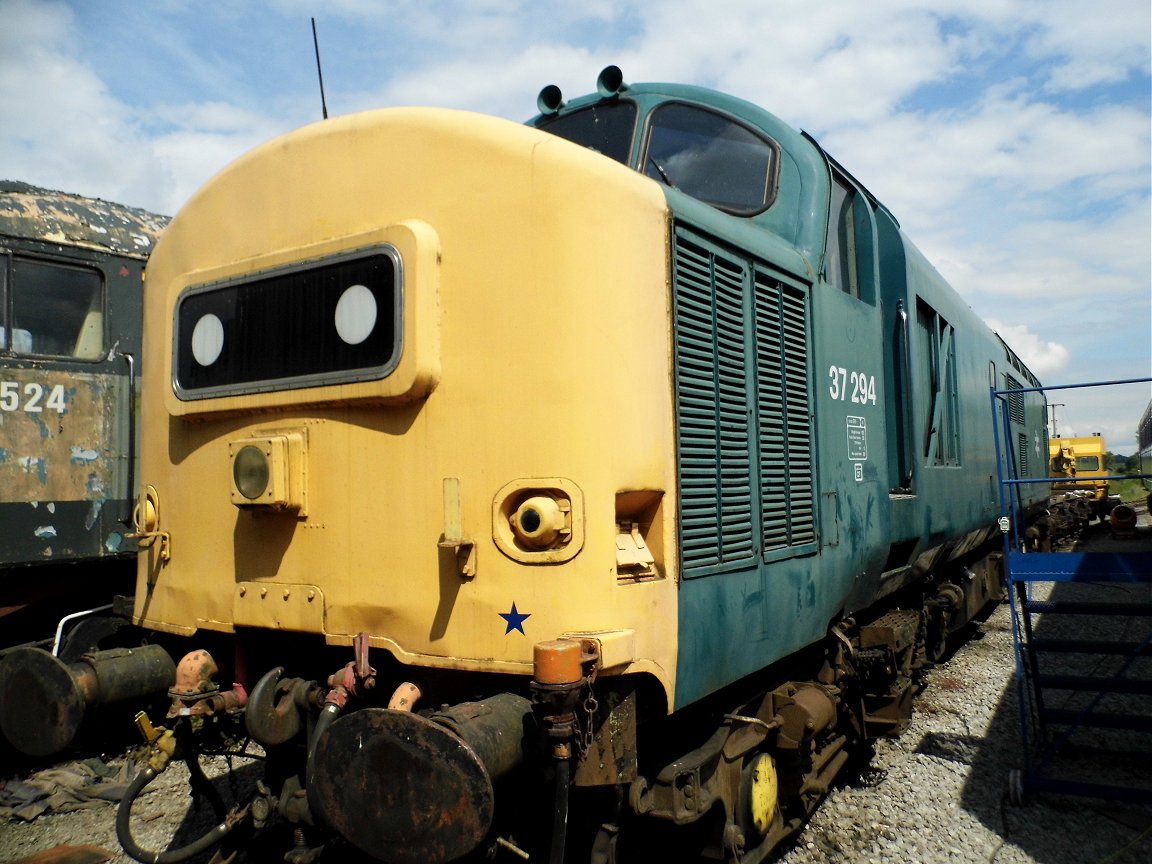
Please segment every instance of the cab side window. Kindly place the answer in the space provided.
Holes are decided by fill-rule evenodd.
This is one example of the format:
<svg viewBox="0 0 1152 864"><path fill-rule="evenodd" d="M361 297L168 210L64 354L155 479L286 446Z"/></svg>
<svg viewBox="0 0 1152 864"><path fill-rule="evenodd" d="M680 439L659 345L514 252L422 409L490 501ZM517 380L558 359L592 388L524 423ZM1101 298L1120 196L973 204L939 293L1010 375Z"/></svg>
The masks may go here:
<svg viewBox="0 0 1152 864"><path fill-rule="evenodd" d="M826 278L831 286L858 299L860 295L859 275L857 265L856 234L854 211L855 191L837 176L833 175L831 194L831 203L826 244L825 269Z"/></svg>
<svg viewBox="0 0 1152 864"><path fill-rule="evenodd" d="M824 268L825 277L830 286L850 296L871 304L876 302L882 272L885 279L900 278L899 274L886 272L895 262L881 260L879 254L878 210L867 194L848 178L833 163L831 173L831 185Z"/></svg>
<svg viewBox="0 0 1152 864"><path fill-rule="evenodd" d="M926 406L923 416L925 435L924 455L928 465L960 465L960 419L957 381L954 328L923 300L917 298L917 319L918 347Z"/></svg>
<svg viewBox="0 0 1152 864"><path fill-rule="evenodd" d="M18 354L69 357L88 360L97 360L104 355L103 281L99 271L14 255L6 263L4 282L7 317L0 331L0 349Z"/></svg>

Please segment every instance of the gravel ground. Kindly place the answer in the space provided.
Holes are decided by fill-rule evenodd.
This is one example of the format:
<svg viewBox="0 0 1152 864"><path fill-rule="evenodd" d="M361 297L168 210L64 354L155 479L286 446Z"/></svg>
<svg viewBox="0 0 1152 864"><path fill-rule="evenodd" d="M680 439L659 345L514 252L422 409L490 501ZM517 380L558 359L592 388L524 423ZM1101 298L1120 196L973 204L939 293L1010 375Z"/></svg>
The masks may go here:
<svg viewBox="0 0 1152 864"><path fill-rule="evenodd" d="M1008 772L1024 765L1014 668L1011 611L1006 604L998 606L973 636L947 663L931 671L910 727L900 739L878 741L869 767L833 790L810 823L779 859L784 864L888 864L962 862L996 864L1145 864L1152 861L1152 807L1123 802L1055 796L1030 796L1021 807L1008 801ZM0 822L0 862L13 862L62 844L107 849L111 857L74 860L128 862L115 837L115 805L102 803L92 809L42 816L31 822ZM209 813L188 814L186 771L175 765L153 782L139 802L133 831L144 848L162 849L177 830L187 840L212 823ZM1152 772L1152 747L1146 739L1143 753L1124 763L1147 785ZM1152 587L1146 584L1126 588L1143 592L1145 601ZM281 852L260 860L281 861Z"/></svg>

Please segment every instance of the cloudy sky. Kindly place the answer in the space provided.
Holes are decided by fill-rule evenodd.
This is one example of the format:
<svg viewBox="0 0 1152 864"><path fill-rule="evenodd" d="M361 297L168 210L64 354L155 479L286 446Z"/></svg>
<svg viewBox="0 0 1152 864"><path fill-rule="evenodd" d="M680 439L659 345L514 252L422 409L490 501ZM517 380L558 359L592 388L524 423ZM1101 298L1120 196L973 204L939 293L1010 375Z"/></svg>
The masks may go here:
<svg viewBox="0 0 1152 864"><path fill-rule="evenodd" d="M217 170L257 143L321 117L310 18L316 16L330 114L401 104L445 105L522 120L532 116L539 87L556 82L569 97L590 91L601 67L616 62L630 81L670 80L715 87L752 100L813 135L896 214L905 230L983 318L1002 334L1046 385L1152 376L1152 286L1150 12L1148 0L667 0L585 0L581 3L540 0L266 0L206 3L201 0L0 0L0 176L171 213ZM1135 426L1152 393L1143 383L1105 391L1071 390L1051 393L1060 435L1104 434L1114 452L1134 452Z"/></svg>

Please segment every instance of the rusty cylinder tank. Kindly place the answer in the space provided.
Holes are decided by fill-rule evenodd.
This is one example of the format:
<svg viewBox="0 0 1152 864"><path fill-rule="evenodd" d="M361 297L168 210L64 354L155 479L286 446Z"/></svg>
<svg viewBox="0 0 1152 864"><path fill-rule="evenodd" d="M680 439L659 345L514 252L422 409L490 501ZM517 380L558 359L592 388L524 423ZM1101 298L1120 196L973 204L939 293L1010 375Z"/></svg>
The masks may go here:
<svg viewBox="0 0 1152 864"><path fill-rule="evenodd" d="M309 766L308 799L312 814L366 853L396 864L429 864L450 861L470 852L482 841L491 824L494 805L493 781L511 772L524 761L526 731L533 718L530 700L507 692L478 702L460 704L428 717L404 711L374 708L360 710L337 719L317 743L313 763Z"/></svg>
<svg viewBox="0 0 1152 864"><path fill-rule="evenodd" d="M75 737L89 709L127 700L162 694L172 684L176 666L166 650L156 644L138 647L110 649L83 655L79 661L69 665L50 653L39 648L21 647L8 651L0 665L0 729L17 750L31 756L46 756L63 750Z"/></svg>

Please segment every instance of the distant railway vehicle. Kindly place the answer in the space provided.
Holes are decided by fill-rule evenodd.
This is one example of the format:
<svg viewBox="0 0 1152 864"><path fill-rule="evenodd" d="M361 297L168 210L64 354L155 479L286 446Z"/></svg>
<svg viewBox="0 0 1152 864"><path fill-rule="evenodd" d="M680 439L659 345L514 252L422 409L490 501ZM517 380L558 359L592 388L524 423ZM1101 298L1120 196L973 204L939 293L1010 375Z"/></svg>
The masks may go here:
<svg viewBox="0 0 1152 864"><path fill-rule="evenodd" d="M236 824L284 820L298 827L296 856L348 843L381 860L431 862L523 852L555 862L653 860L665 842L685 856L756 862L804 822L859 741L901 732L910 717L916 671L943 653L946 638L1000 591L997 472L989 387L1022 389L1007 420L1018 477L1046 478L1045 405L1034 378L906 239L893 216L813 141L752 104L708 90L672 84L626 85L610 66L593 94L565 103L554 86L541 91L541 114L525 125L456 110L388 109L334 119L291 133L246 155L202 188L173 220L149 262L138 532L142 543L133 622L200 645L179 663L168 720L140 723L157 749L118 812L119 837L133 858L159 860L134 840L132 803L170 759L235 749L250 736L266 750L265 779L250 802L220 823L196 843L163 853L174 862L227 837ZM1021 485L1019 494L1033 505L1041 484Z"/></svg>
<svg viewBox="0 0 1152 864"><path fill-rule="evenodd" d="M122 579L133 570L136 544L131 538L136 385L141 339L142 269L166 218L138 209L9 181L0 181L0 622L6 645L37 634L44 622L32 611L45 599L54 617L93 598L107 604L114 588L130 594L132 583ZM102 562L108 567L77 567Z"/></svg>
<svg viewBox="0 0 1152 864"><path fill-rule="evenodd" d="M1103 521L1119 500L1110 495L1109 471L1107 464L1107 450L1104 438L1098 433L1088 437L1057 437L1049 440L1049 475L1062 480L1052 484L1052 493L1085 492L1090 514Z"/></svg>

